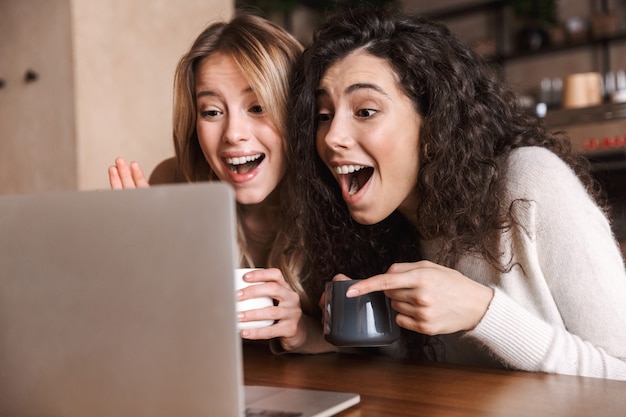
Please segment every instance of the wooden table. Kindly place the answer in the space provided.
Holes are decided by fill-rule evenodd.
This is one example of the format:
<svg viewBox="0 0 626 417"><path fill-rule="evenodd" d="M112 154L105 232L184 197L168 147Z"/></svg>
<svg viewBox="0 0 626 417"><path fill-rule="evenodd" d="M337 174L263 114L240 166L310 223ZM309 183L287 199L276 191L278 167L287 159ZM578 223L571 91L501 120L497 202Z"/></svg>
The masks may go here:
<svg viewBox="0 0 626 417"><path fill-rule="evenodd" d="M343 417L369 417L418 416L439 417L476 416L591 417L609 416L613 417L626 416L626 382L600 379L455 366L447 364L415 364L384 357L349 354L290 355L274 356L264 344L244 344L244 376L246 384L355 392L361 395L361 404L337 415Z"/></svg>

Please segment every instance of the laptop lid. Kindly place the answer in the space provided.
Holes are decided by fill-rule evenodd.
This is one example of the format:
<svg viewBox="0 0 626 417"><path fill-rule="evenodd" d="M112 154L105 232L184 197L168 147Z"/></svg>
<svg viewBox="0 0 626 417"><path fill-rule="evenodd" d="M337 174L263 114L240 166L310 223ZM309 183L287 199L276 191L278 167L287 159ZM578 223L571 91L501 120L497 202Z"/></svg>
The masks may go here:
<svg viewBox="0 0 626 417"><path fill-rule="evenodd" d="M67 192L0 196L0 415L7 416L219 416L243 416L241 344L236 328L233 273L237 260L233 192L221 182L161 186L138 190Z"/></svg>
<svg viewBox="0 0 626 417"><path fill-rule="evenodd" d="M229 187L222 183L159 185L146 189L112 191L64 192L0 196L0 416L87 416L241 416L276 415L298 417L328 417L359 402L358 394L265 387L245 387L245 405L242 371L241 340L236 330L234 272L237 260L234 195Z"/></svg>

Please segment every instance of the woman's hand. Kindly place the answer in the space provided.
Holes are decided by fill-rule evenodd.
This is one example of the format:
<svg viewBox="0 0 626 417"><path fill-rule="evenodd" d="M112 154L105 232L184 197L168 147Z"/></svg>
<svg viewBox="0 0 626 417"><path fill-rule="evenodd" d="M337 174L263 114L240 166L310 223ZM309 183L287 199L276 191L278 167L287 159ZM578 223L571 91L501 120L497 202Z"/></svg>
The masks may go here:
<svg viewBox="0 0 626 417"><path fill-rule="evenodd" d="M274 306L240 312L238 317L240 322L264 320L271 320L275 321L274 325L256 329L245 329L241 331L242 338L257 340L280 338L280 342L284 351L291 351L301 346L307 340L307 330L300 305L300 297L285 280L280 270L275 268L253 270L244 275L244 280L248 282L261 282L262 284L249 286L239 291L237 295L238 301L265 296L269 296L276 301Z"/></svg>
<svg viewBox="0 0 626 417"><path fill-rule="evenodd" d="M126 162L124 158L119 157L115 161L115 165L108 168L110 186L113 189L138 188L144 188L149 187L148 181L147 181L141 168L137 162L131 162L130 167Z"/></svg>
<svg viewBox="0 0 626 417"><path fill-rule="evenodd" d="M392 300L391 304L398 314L396 320L399 326L428 335L446 334L473 329L483 317L493 297L493 290L468 278L457 271L428 261L422 261L414 263L402 263L392 265L387 272L361 281L351 286L347 292L348 298L376 291L383 291Z"/></svg>
<svg viewBox="0 0 626 417"><path fill-rule="evenodd" d="M324 290L318 302L318 306L322 312L325 310L326 300L326 290ZM342 273L335 275L332 280L333 281L339 281L350 280L351 278Z"/></svg>

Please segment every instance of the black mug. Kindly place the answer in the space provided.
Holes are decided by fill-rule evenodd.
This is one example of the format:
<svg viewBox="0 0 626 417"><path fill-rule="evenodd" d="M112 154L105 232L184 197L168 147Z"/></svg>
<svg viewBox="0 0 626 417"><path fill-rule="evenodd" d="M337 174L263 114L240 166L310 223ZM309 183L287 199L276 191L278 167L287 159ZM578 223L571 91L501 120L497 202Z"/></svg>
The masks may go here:
<svg viewBox="0 0 626 417"><path fill-rule="evenodd" d="M400 337L400 327L395 322L396 312L391 308L390 301L382 291L375 292L351 298L346 297L347 289L357 280L329 281L326 286L324 309L324 336L327 341L338 347L369 347L389 345Z"/></svg>

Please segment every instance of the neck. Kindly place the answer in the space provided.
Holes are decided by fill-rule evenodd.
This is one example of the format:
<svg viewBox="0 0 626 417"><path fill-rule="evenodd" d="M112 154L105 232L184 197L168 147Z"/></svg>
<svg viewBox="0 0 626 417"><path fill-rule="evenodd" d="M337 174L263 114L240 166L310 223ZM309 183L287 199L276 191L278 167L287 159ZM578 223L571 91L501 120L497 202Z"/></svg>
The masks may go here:
<svg viewBox="0 0 626 417"><path fill-rule="evenodd" d="M249 205L244 205L238 204L238 214L243 233L246 241L246 250L254 262L254 266L266 266L270 250L275 239L278 228L279 220L279 202L277 190L276 190L261 203Z"/></svg>
<svg viewBox="0 0 626 417"><path fill-rule="evenodd" d="M398 210L414 227L418 228L417 213L418 201L419 201L416 190L413 190L405 199L398 208Z"/></svg>

